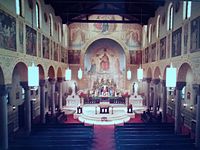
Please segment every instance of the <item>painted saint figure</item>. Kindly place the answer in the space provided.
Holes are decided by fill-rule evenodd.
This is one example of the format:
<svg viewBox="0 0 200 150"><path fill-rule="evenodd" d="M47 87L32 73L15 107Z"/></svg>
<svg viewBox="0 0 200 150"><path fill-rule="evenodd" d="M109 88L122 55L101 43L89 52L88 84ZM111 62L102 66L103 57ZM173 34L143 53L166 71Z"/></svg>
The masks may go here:
<svg viewBox="0 0 200 150"><path fill-rule="evenodd" d="M108 71L109 69L109 59L106 53L106 49L105 48L103 56L100 58L101 63L100 61L100 67L102 71Z"/></svg>

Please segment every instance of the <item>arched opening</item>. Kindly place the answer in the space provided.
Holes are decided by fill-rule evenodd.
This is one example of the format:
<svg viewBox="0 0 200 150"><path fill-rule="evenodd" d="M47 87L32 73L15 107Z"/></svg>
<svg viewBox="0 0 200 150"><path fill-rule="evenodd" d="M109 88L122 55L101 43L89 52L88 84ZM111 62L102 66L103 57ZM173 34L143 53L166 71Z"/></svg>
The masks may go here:
<svg viewBox="0 0 200 150"><path fill-rule="evenodd" d="M0 65L0 85L4 85L4 81L5 83L4 78L3 71Z"/></svg>
<svg viewBox="0 0 200 150"><path fill-rule="evenodd" d="M53 66L50 66L48 70L48 78L53 79L55 78L55 72Z"/></svg>
<svg viewBox="0 0 200 150"><path fill-rule="evenodd" d="M91 44L86 51L84 57L84 74L87 79L89 83L88 87L89 89L93 89L96 83L99 81L105 82L106 85L110 81L112 81L114 87L115 84L115 88L124 89L125 89L125 81L126 73L125 75L126 67L126 59L125 52L121 45L115 41L111 39L106 38L102 38L97 40L92 43ZM95 87L95 89L97 88L99 87Z"/></svg>
<svg viewBox="0 0 200 150"><path fill-rule="evenodd" d="M161 78L161 74L159 66L158 68L157 66L154 72L154 79L160 79Z"/></svg>
<svg viewBox="0 0 200 150"><path fill-rule="evenodd" d="M39 67L39 79L41 80L45 80L45 75L43 66L40 64L36 65Z"/></svg>

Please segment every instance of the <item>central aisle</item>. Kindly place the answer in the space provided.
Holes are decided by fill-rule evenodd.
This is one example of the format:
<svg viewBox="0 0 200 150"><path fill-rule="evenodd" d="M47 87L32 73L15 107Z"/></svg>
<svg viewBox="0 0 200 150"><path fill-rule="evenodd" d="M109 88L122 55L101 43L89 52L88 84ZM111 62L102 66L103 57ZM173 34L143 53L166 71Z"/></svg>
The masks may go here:
<svg viewBox="0 0 200 150"><path fill-rule="evenodd" d="M93 143L92 150L115 150L115 146L114 133L114 125L105 125L107 126L101 125L94 125L94 138Z"/></svg>

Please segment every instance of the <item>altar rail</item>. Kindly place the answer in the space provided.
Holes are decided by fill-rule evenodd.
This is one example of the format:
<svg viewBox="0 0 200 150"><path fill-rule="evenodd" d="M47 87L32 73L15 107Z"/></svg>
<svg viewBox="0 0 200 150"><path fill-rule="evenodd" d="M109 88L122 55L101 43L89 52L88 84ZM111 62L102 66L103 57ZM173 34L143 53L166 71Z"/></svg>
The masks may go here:
<svg viewBox="0 0 200 150"><path fill-rule="evenodd" d="M125 99L122 97L89 97L84 99L84 104L99 104L101 102L110 102L112 104L125 104Z"/></svg>

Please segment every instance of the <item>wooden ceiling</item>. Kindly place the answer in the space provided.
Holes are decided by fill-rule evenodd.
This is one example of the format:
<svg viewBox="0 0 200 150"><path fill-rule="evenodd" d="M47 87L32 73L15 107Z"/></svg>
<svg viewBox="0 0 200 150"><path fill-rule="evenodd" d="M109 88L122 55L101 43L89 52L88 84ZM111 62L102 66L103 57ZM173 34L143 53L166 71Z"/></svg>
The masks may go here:
<svg viewBox="0 0 200 150"><path fill-rule="evenodd" d="M61 17L63 22L63 24L68 24L76 22L99 22L118 23L134 23L147 24L150 17L154 17L156 11L158 7L163 6L165 2L165 0L45 0L45 4L49 4L54 8L55 12L56 15ZM119 15L124 19L120 20L88 20L88 17L93 14L112 15Z"/></svg>

